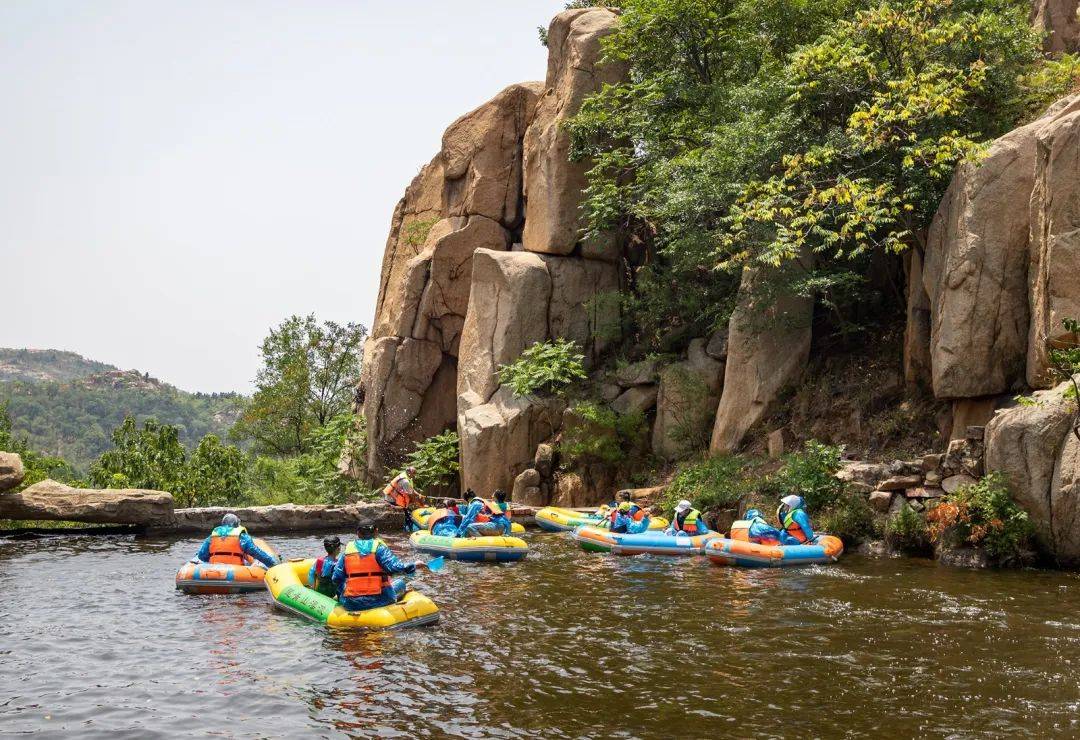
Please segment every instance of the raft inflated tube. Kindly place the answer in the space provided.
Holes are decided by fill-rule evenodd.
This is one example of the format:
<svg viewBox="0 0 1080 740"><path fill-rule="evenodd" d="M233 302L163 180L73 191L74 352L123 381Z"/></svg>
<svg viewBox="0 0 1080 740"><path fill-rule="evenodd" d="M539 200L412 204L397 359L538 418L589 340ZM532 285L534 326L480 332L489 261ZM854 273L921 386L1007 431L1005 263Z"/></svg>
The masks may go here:
<svg viewBox="0 0 1080 740"><path fill-rule="evenodd" d="M528 544L518 537L506 536L454 537L432 535L428 530L421 530L413 533L410 537L410 543L418 551L455 560L470 562L515 562L524 559L528 553Z"/></svg>
<svg viewBox="0 0 1080 740"><path fill-rule="evenodd" d="M265 584L275 605L307 619L335 628L385 630L418 626L436 622L439 616L437 606L426 596L414 590L407 590L402 599L393 604L357 612L348 611L334 599L309 588L305 584L314 559L288 561L273 567L266 573Z"/></svg>
<svg viewBox="0 0 1080 740"><path fill-rule="evenodd" d="M590 526L600 528L607 526L607 520L594 514L588 514L560 507L545 507L536 512L535 519L539 527L547 531L558 532L571 532L581 526ZM650 517L649 531L661 530L667 527L669 523L666 519L659 517Z"/></svg>
<svg viewBox="0 0 1080 740"><path fill-rule="evenodd" d="M667 556L692 556L702 554L705 544L721 536L714 532L696 536L680 535L670 535L652 531L636 534L613 533L606 529L590 526L583 526L573 530L572 538L584 549L591 552L608 552L618 555L634 555L649 554Z"/></svg>
<svg viewBox="0 0 1080 740"><path fill-rule="evenodd" d="M432 507L426 507L413 510L411 517L413 523L421 530L427 529L427 521L430 516L436 509ZM524 526L517 522L511 522L511 534L522 534L526 531Z"/></svg>
<svg viewBox="0 0 1080 740"><path fill-rule="evenodd" d="M835 563L843 552L843 543L839 538L829 535L818 535L811 543L799 545L766 545L740 540L721 538L710 541L705 548L705 554L714 564L747 567L781 567L816 564Z"/></svg>
<svg viewBox="0 0 1080 740"><path fill-rule="evenodd" d="M175 588L185 593L192 594L228 594L263 590L267 568L257 561L243 565L209 563L192 559L180 568L175 577ZM278 557L276 550L263 540L255 538L254 542L259 548L271 555Z"/></svg>

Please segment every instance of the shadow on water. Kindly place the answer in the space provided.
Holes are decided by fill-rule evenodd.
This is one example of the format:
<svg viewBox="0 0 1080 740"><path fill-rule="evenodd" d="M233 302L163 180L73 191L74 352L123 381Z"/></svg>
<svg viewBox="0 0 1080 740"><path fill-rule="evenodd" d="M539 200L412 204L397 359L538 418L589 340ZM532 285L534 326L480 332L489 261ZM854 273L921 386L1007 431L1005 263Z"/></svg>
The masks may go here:
<svg viewBox="0 0 1080 740"><path fill-rule="evenodd" d="M440 605L441 621L432 627L374 634L333 631L273 608L264 594L188 597L173 590L174 571L199 546L196 539L72 536L23 541L0 540L0 735L40 731L86 735L208 734L444 737L658 737L682 734L865 736L1076 735L1080 688L1080 585L1076 575L1043 571L971 572L942 568L929 561L846 558L838 566L756 571L714 567L703 559L619 558L581 552L562 535L530 534L531 556L523 564L485 567L450 562L442 573L420 575L414 583ZM272 538L286 557L317 555L321 535ZM399 553L408 550L403 538L391 538Z"/></svg>

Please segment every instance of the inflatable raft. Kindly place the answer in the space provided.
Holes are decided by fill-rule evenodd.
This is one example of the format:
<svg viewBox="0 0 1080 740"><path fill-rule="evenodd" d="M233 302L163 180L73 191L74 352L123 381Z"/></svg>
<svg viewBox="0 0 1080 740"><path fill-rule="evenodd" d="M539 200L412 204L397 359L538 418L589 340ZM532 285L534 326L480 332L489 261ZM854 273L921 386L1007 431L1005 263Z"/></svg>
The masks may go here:
<svg viewBox="0 0 1080 740"><path fill-rule="evenodd" d="M711 532L701 536L667 535L661 532L650 531L638 534L629 534L613 533L606 529L590 526L582 526L573 531L572 537L585 551L598 552L608 552L618 555L635 555L648 554L668 556L687 556L700 555L707 543L721 536L717 533Z"/></svg>
<svg viewBox="0 0 1080 740"><path fill-rule="evenodd" d="M524 559L528 553L528 544L519 538L510 536L489 536L460 538L432 535L428 530L422 530L413 533L410 537L410 543L418 551L455 560L471 562L515 562Z"/></svg>
<svg viewBox="0 0 1080 740"><path fill-rule="evenodd" d="M305 585L313 559L288 561L273 567L266 573L265 584L275 605L310 620L336 628L383 630L417 626L436 622L439 616L437 607L431 599L414 590L407 590L401 600L394 604L358 612L347 611L334 599L317 592Z"/></svg>
<svg viewBox="0 0 1080 740"><path fill-rule="evenodd" d="M843 551L843 543L839 538L829 535L818 535L812 543L797 545L759 544L739 539L720 538L710 541L705 548L705 554L713 564L748 567L779 567L831 563L836 562Z"/></svg>
<svg viewBox="0 0 1080 740"><path fill-rule="evenodd" d="M187 594L228 594L263 590L267 569L260 563L251 559L250 563L241 565L209 563L193 559L182 566L177 573L175 579L175 588ZM255 537L254 542L261 550L277 557L278 553L264 540Z"/></svg>
<svg viewBox="0 0 1080 740"><path fill-rule="evenodd" d="M593 514L588 514L569 509L557 507L545 507L536 512L535 519L539 527L547 531L558 532L570 532L581 526L588 526L603 528L607 526L607 520ZM649 531L665 529L669 523L666 519L659 517L652 517L650 523Z"/></svg>
<svg viewBox="0 0 1080 740"><path fill-rule="evenodd" d="M420 531L427 529L427 523L428 519L433 512L437 510L435 507L426 507L413 510L411 516L412 521ZM525 532L525 527L519 523L515 522L511 522L511 534L521 534Z"/></svg>

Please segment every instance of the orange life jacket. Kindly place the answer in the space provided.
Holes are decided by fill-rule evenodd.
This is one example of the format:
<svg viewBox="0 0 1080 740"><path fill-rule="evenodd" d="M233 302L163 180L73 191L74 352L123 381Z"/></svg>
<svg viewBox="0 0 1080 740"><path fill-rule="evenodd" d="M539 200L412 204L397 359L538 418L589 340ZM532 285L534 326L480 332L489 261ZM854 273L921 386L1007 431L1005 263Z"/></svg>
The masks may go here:
<svg viewBox="0 0 1080 740"><path fill-rule="evenodd" d="M641 521L645 516L645 511L642 507L632 504L632 511L631 515L634 521ZM637 509L635 512L633 509Z"/></svg>
<svg viewBox="0 0 1080 740"><path fill-rule="evenodd" d="M244 527L229 528L224 526L219 526L212 531L209 549L209 562L217 564L244 565L250 562L250 558L243 551L240 541L240 535L247 532Z"/></svg>
<svg viewBox="0 0 1080 740"><path fill-rule="evenodd" d="M411 499L410 495L411 483L406 473L402 472L393 478L385 487L383 492L385 500L390 504L402 508L407 508ZM408 481L408 487L402 485L402 481Z"/></svg>
<svg viewBox="0 0 1080 740"><path fill-rule="evenodd" d="M342 596L348 598L377 595L381 593L384 587L389 581L389 577L378 562L375 553L379 546L384 544L380 539L370 540L370 552L362 553L357 545L358 541L354 540L347 545L344 552L345 556L344 569L346 577Z"/></svg>
<svg viewBox="0 0 1080 740"><path fill-rule="evenodd" d="M426 523L426 527L429 531L433 532L436 524L441 521L451 516L452 512L448 509L444 508L440 508L432 512L429 516Z"/></svg>
<svg viewBox="0 0 1080 740"><path fill-rule="evenodd" d="M485 513L492 517L497 516L504 516L508 519L511 519L511 511L508 504L504 507L495 500L484 500L484 502L486 509Z"/></svg>
<svg viewBox="0 0 1080 740"><path fill-rule="evenodd" d="M783 523L787 533L796 539L801 543L807 543L809 539L799 523L795 521L793 515L794 509L785 515Z"/></svg>

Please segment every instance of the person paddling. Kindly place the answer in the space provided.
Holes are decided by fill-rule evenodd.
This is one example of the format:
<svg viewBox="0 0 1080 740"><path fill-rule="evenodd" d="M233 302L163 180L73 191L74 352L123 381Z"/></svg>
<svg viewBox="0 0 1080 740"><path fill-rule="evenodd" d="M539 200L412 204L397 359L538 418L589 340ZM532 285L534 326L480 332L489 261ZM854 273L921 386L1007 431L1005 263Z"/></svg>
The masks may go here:
<svg viewBox="0 0 1080 740"><path fill-rule="evenodd" d="M247 565L255 559L267 567L278 564L279 559L258 547L241 523L239 517L233 513L226 513L222 519L221 525L215 528L202 544L196 555L199 561L218 564Z"/></svg>
<svg viewBox="0 0 1080 740"><path fill-rule="evenodd" d="M802 497L797 495L789 495L782 498L776 515L781 526L780 539L781 545L797 545L812 542L816 536L812 528L809 517L804 508L805 503Z"/></svg>
<svg viewBox="0 0 1080 740"><path fill-rule="evenodd" d="M360 611L390 605L399 600L405 591L405 580L400 578L391 580L390 576L396 574L412 574L419 568L427 569L427 565L422 562L404 562L397 558L387 545L378 536L378 528L371 524L360 524L357 528L357 539L346 545L333 570L332 579L340 595L339 601L347 611Z"/></svg>

